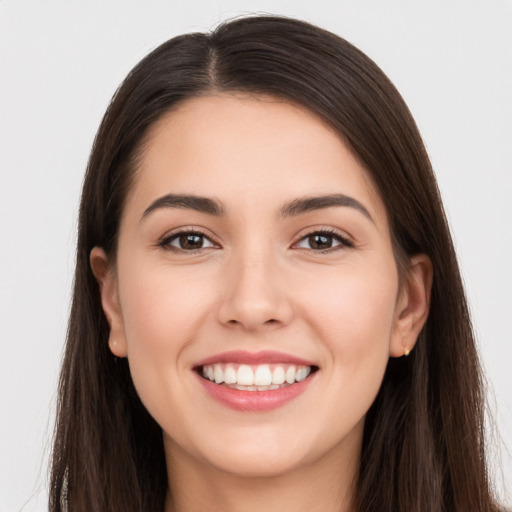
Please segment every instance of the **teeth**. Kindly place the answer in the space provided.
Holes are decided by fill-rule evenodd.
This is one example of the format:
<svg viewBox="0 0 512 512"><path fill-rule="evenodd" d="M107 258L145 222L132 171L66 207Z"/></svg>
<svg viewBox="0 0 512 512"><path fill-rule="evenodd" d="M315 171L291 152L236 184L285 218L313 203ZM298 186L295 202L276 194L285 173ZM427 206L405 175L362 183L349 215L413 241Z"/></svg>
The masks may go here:
<svg viewBox="0 0 512 512"><path fill-rule="evenodd" d="M217 384L224 382L224 372L223 372L221 367L219 366L215 366L214 369L214 379Z"/></svg>
<svg viewBox="0 0 512 512"><path fill-rule="evenodd" d="M226 365L225 369L224 370L224 382L227 384L233 384L237 382L237 373L233 367L232 365Z"/></svg>
<svg viewBox="0 0 512 512"><path fill-rule="evenodd" d="M202 372L203 377L217 384L224 383L230 387L237 389L249 391L263 391L272 390L304 380L311 372L311 367L282 364L272 365L266 364L250 366L248 365L224 364L203 365Z"/></svg>
<svg viewBox="0 0 512 512"><path fill-rule="evenodd" d="M291 384L296 381L295 380L296 374L296 370L295 366L291 365L287 370L285 375L285 379L288 384Z"/></svg>
<svg viewBox="0 0 512 512"><path fill-rule="evenodd" d="M296 381L299 382L303 380L308 376L310 372L310 368L304 367L300 367L297 371L296 377Z"/></svg>
<svg viewBox="0 0 512 512"><path fill-rule="evenodd" d="M237 372L237 384L245 386L252 386L254 383L254 373L250 366L244 365L240 365Z"/></svg>
<svg viewBox="0 0 512 512"><path fill-rule="evenodd" d="M284 383L286 379L285 374L285 372L282 366L276 366L272 374L272 384L279 385Z"/></svg>
<svg viewBox="0 0 512 512"><path fill-rule="evenodd" d="M254 384L258 386L268 386L272 384L272 374L268 365L262 365L258 366L254 375Z"/></svg>

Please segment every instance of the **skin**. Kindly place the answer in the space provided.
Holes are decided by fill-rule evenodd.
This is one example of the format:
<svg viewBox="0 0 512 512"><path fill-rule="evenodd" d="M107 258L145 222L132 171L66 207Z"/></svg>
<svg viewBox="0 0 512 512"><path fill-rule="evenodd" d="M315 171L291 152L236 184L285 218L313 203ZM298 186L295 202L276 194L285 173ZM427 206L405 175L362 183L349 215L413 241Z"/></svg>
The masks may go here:
<svg viewBox="0 0 512 512"><path fill-rule="evenodd" d="M353 485L358 470L365 415L378 392L389 357L400 357L413 347L427 316L432 270L427 256L415 255L400 289L385 207L368 174L337 134L320 119L301 107L266 97L221 94L189 100L158 121L151 129L122 215L117 260L110 262L101 248L93 248L90 263L100 284L103 307L111 328L110 348L118 357L127 357L135 386L145 406L163 429L170 493L166 510L279 511L349 511ZM262 412L235 411L212 399L201 386L192 367L202 359L229 350L275 350L313 361L319 368L305 392L280 408ZM188 208L160 207L143 214L154 201L168 193L206 196L222 203L224 215L213 215ZM282 207L297 199L341 193L358 201L370 216L351 206L334 206L283 217ZM180 247L178 239L169 237L187 228L205 234L203 248L192 251ZM311 233L326 232L329 249L319 250L312 244Z"/></svg>

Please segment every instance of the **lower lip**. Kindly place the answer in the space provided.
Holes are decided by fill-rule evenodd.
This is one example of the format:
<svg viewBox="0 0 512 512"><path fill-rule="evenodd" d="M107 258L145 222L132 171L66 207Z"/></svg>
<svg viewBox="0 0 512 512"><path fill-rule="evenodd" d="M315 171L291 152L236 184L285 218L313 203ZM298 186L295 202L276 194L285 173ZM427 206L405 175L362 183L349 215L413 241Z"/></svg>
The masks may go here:
<svg viewBox="0 0 512 512"><path fill-rule="evenodd" d="M267 411L278 408L293 400L304 392L313 380L314 374L297 383L273 390L265 391L244 391L230 388L224 385L216 384L197 375L200 382L210 396L222 404L230 408L238 411L257 412Z"/></svg>

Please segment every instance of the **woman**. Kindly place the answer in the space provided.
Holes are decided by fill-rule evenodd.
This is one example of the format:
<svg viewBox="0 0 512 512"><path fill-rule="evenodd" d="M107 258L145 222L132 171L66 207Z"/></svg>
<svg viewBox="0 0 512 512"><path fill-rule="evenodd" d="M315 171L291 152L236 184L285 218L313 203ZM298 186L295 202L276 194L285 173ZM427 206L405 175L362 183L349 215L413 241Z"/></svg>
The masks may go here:
<svg viewBox="0 0 512 512"><path fill-rule="evenodd" d="M274 17L250 17L223 24L211 34L188 34L164 43L135 67L115 95L97 135L84 184L80 213L74 296L61 382L50 501L50 510L97 511L280 510L393 511L495 510L487 479L483 435L483 397L479 365L457 263L430 163L411 115L392 84L371 60L339 37L300 21Z"/></svg>

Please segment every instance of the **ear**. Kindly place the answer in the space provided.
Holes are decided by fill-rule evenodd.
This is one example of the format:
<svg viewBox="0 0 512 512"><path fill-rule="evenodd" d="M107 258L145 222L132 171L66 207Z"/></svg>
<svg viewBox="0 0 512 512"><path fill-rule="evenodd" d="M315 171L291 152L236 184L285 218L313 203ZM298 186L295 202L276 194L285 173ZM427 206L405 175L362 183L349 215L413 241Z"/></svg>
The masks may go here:
<svg viewBox="0 0 512 512"><path fill-rule="evenodd" d="M127 354L124 327L118 295L117 278L114 266L108 262L108 258L103 249L99 247L94 247L90 254L90 263L92 271L99 285L102 305L105 316L110 327L109 346L112 353L118 357L126 357Z"/></svg>
<svg viewBox="0 0 512 512"><path fill-rule="evenodd" d="M397 357L407 355L413 349L420 333L428 317L433 274L432 264L429 257L423 253L411 258L406 278L398 297L392 334L390 342L390 357Z"/></svg>

